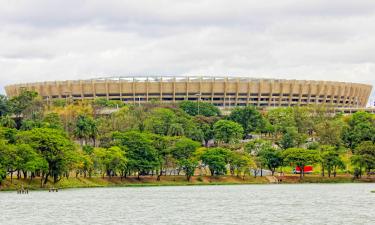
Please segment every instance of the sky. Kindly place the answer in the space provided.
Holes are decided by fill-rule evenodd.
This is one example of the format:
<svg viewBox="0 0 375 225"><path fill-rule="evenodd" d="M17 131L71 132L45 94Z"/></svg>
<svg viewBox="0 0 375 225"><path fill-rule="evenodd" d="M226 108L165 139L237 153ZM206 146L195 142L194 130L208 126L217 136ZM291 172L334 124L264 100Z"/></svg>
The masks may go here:
<svg viewBox="0 0 375 225"><path fill-rule="evenodd" d="M9 84L40 81L82 79L111 76L148 75L169 75L246 76L262 78L305 79L357 82L375 85L375 0L266 0L262 1L242 0L148 0L97 1L93 0L32 0L0 0L0 93L5 93L3 87Z"/></svg>

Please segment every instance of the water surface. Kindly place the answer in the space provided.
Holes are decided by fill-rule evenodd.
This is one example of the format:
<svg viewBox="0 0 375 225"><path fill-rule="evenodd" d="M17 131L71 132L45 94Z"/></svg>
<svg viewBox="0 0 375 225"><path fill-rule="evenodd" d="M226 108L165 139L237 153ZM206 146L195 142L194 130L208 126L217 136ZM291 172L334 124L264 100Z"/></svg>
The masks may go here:
<svg viewBox="0 0 375 225"><path fill-rule="evenodd" d="M375 224L375 194L369 192L375 189L375 184L299 184L297 185L258 185L204 186L158 187L141 187L75 189L63 190L57 193L50 193L46 191L33 191L26 195L19 195L14 192L0 192L0 224L169 224L309 224Z"/></svg>

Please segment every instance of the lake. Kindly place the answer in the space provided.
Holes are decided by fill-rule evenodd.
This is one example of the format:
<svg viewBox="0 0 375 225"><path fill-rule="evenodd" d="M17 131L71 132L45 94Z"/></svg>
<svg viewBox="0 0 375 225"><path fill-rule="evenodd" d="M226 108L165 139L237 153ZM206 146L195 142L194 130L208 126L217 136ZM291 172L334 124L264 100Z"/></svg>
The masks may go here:
<svg viewBox="0 0 375 225"><path fill-rule="evenodd" d="M141 187L68 189L53 193L46 191L32 191L27 195L20 195L15 192L0 192L0 224L154 224L273 224L375 224L375 194L369 192L375 189L375 184L310 184L278 185L273 185L184 186L162 187Z"/></svg>

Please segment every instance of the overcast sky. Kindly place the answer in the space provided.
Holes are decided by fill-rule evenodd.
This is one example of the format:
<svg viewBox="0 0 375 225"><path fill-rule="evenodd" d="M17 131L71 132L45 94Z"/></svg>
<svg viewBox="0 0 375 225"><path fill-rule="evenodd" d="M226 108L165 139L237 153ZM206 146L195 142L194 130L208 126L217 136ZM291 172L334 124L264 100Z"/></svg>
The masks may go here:
<svg viewBox="0 0 375 225"><path fill-rule="evenodd" d="M135 75L212 75L244 76L293 79L311 79L362 82L375 85L375 1L317 0L308 1L294 0L253 1L245 0L193 0L187 1L175 0L95 1L63 0L59 1L47 0L0 0L0 93L4 93L3 87L8 84L23 82L53 80L80 79L108 76Z"/></svg>

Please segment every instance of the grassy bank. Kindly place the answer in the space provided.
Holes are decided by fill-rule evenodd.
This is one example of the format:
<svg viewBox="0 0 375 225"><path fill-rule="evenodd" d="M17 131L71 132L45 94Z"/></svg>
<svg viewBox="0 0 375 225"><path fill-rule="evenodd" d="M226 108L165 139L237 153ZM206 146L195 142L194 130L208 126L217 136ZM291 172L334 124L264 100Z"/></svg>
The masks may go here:
<svg viewBox="0 0 375 225"><path fill-rule="evenodd" d="M40 180L36 179L29 183L29 180L19 179L21 180L13 179L12 184L9 179L3 180L0 190L14 190L19 189L22 185L29 188L30 190L47 189L51 187L62 188L76 188L99 187L124 187L161 186L174 186L197 185L219 185L242 184L265 184L269 181L264 177L247 177L243 180L242 178L233 176L221 176L219 177L201 176L192 177L189 183L184 176L163 176L160 181L156 181L156 177L146 176L148 177L141 177L139 181L136 177L129 177L125 179L120 179L119 177L105 178L98 177L88 178L78 177L64 178L54 185L49 181L42 189L40 186Z"/></svg>
<svg viewBox="0 0 375 225"><path fill-rule="evenodd" d="M13 179L12 183L9 178L3 181L0 187L0 191L15 190L19 189L22 185L32 190L47 189L52 187L61 188L77 188L100 187L132 187L155 186L175 186L198 185L223 185L246 184L267 184L270 182L264 177L247 177L243 180L242 178L234 176L221 176L217 177L203 176L194 176L189 183L184 176L163 176L160 181L157 181L155 176L149 176L145 177L141 177L139 181L136 177L129 177L125 179L120 179L119 177L107 178L96 177L90 178L77 177L64 178L54 185L52 182L48 182L42 189L40 186L40 179L35 179L29 184L29 180L19 179ZM301 181L298 175L286 175L288 176L278 177L281 181L282 184L311 183L348 183L375 182L375 177L370 178L366 177L354 181L350 175L340 175L336 177L323 177L316 175L306 175Z"/></svg>
<svg viewBox="0 0 375 225"><path fill-rule="evenodd" d="M301 181L298 174L294 175L289 175L281 177L277 177L283 181L280 183L358 183L375 182L375 177L369 177L363 176L362 178L353 180L353 177L350 175L338 175L335 177L329 177L327 176L323 177L319 175L305 175L305 176Z"/></svg>

